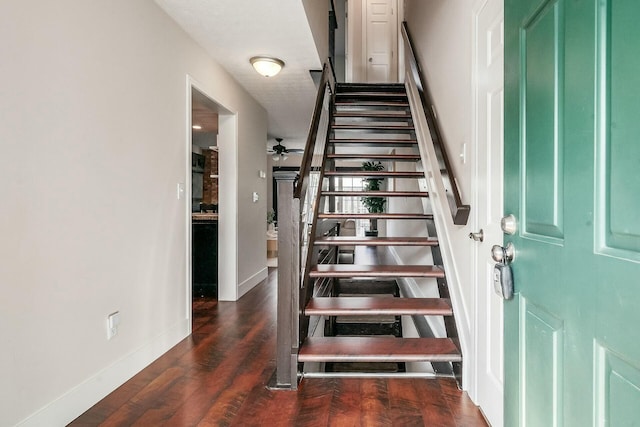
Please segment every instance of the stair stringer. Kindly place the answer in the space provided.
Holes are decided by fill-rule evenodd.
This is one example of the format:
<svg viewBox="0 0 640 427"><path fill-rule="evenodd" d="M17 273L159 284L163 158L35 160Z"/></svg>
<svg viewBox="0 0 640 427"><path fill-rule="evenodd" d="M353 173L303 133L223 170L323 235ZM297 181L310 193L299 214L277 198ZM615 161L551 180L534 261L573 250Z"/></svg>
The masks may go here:
<svg viewBox="0 0 640 427"><path fill-rule="evenodd" d="M463 295L461 274L452 249L452 235L453 231L462 227L454 224L449 208L442 176L431 136L419 94L411 79L407 79L405 85L413 119L416 137L421 157L421 161L417 167L421 165L425 175L425 179L420 181L420 191L429 191L429 200L422 201L426 212L429 208L434 216L434 221L437 234L448 287L454 312L454 318L457 326L459 343L463 355L472 355L474 347L471 323L473 316ZM466 368L462 370L462 389L468 389L472 387L473 375L469 365L465 364Z"/></svg>

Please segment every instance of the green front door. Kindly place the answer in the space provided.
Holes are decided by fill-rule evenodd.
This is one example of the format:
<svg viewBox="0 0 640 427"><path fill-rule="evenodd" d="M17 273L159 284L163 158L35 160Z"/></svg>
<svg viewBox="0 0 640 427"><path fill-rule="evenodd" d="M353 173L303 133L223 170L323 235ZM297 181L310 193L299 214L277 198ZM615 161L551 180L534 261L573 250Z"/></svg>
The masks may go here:
<svg viewBox="0 0 640 427"><path fill-rule="evenodd" d="M518 231L503 240L514 243L516 254L513 267L516 294L514 300L505 302L505 426L640 426L640 0L505 0L505 214L512 213L518 218Z"/></svg>

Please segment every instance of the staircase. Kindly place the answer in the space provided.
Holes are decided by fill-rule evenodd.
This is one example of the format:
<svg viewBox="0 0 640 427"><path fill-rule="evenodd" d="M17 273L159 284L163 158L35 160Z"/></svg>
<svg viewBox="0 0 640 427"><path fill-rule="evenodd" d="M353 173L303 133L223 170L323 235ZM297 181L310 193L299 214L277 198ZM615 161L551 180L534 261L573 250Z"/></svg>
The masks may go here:
<svg viewBox="0 0 640 427"><path fill-rule="evenodd" d="M348 375L376 376L380 375L421 376L426 374L405 372L404 364L408 362L430 362L434 370L429 376L448 375L460 379L462 356L457 336L455 322L433 218L428 209L421 208L413 212L397 212L345 214L333 211L339 198L352 197L417 198L428 201L428 192L415 190L395 190L400 180L419 180L425 178L424 172L414 169L410 171L399 170L365 171L356 169L364 161L380 161L389 166L408 162L417 163L421 160L404 84L336 84L329 122L329 131L321 168L316 223L331 221L339 223L348 219L373 219L379 221L419 221L426 225L428 237L404 236L357 237L315 235L310 243L313 254L355 245L356 251L373 253L373 262L360 263L361 257L355 256L355 264L339 264L337 256L327 258L331 263L320 263L317 256L310 256L305 279L309 291L300 296L302 312L298 364L303 364L303 377L336 375L327 371L339 371ZM435 265L381 265L374 256L379 248L411 246L430 253ZM418 338L401 337L400 316L435 316L443 318L448 337L435 337L427 331ZM331 181L337 177L383 178L390 189L370 192L337 190ZM440 298L410 298L398 289L403 278L423 279L427 278L437 282ZM313 322L324 319L325 328L306 329ZM380 363L391 363L398 368L390 371ZM311 230L321 229L315 223Z"/></svg>

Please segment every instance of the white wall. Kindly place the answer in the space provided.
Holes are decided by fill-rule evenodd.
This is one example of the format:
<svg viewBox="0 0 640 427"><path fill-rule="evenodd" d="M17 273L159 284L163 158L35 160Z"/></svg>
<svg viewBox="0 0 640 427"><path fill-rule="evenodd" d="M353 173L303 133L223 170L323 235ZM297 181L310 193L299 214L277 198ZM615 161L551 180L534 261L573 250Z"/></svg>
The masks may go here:
<svg viewBox="0 0 640 427"><path fill-rule="evenodd" d="M329 0L302 0L302 1L316 46L320 61L320 63L324 63L328 57L329 45Z"/></svg>
<svg viewBox="0 0 640 427"><path fill-rule="evenodd" d="M260 273L266 264L264 243L266 182L258 178L258 170L265 170L266 112L164 14L151 0L63 0L52 2L25 0L0 3L0 174L3 184L0 191L0 335L3 344L0 353L0 425L13 425L30 416L25 425L63 425L185 336L189 332L185 248L188 200L176 200L176 184L187 180L186 137L187 98L186 75L191 75L217 101L238 115L238 162L246 172L238 175L238 252L242 254L237 267L240 284ZM123 317L119 335L107 342L105 316L118 309ZM264 196L256 206L250 200L252 190Z"/></svg>
<svg viewBox="0 0 640 427"><path fill-rule="evenodd" d="M346 66L345 77L347 82L363 82L365 79L365 70L364 70L362 30L363 20L363 13L362 0L347 0L347 13L348 25L346 39L347 50L346 55Z"/></svg>
<svg viewBox="0 0 640 427"><path fill-rule="evenodd" d="M472 28L472 0L449 1L445 0L406 0L405 15L436 109L448 153L461 191L463 202L468 204L472 202L473 179L472 136ZM474 318L473 312L475 293L473 288L472 271L473 242L468 238L470 227L449 224L448 234L457 272L457 280L462 298L460 306L466 313L458 319L468 319L458 324L461 333L473 340L473 330L469 320ZM466 143L466 161L459 157ZM474 344L469 341L467 357Z"/></svg>

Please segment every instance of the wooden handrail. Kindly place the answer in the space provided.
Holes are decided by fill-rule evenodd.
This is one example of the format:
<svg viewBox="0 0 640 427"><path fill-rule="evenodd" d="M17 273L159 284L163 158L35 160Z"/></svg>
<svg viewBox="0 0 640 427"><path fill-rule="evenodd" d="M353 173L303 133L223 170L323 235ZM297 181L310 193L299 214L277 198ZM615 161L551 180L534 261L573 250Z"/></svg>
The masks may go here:
<svg viewBox="0 0 640 427"><path fill-rule="evenodd" d="M448 204L452 214L454 224L459 225L464 225L467 223L470 211L470 206L463 203L460 193L447 152L444 139L436 116L434 112L434 105L431 97L415 51L413 42L406 22L402 23L402 33L406 48L405 50L408 61L412 79L417 87L425 114L426 119L434 146L443 178L443 181L447 195Z"/></svg>
<svg viewBox="0 0 640 427"><path fill-rule="evenodd" d="M317 94L316 101L309 132L301 164L300 173L295 186L294 197L299 199L306 191L314 153L315 145L319 129L320 119L322 115L322 111L327 85L332 96L335 94L335 76L330 59L324 65L321 79Z"/></svg>

